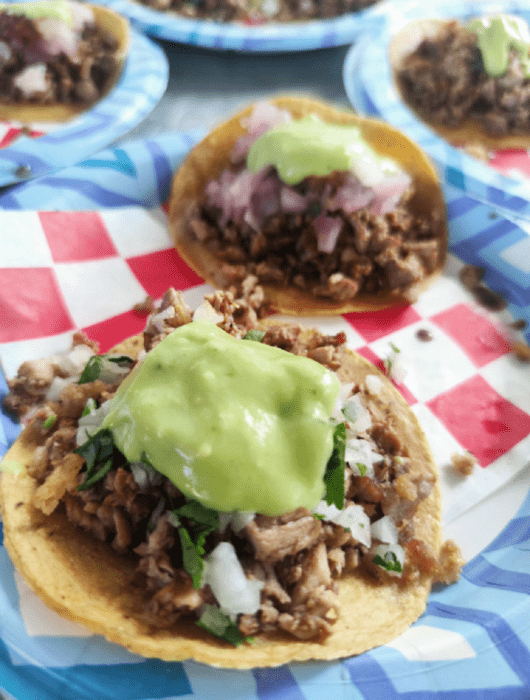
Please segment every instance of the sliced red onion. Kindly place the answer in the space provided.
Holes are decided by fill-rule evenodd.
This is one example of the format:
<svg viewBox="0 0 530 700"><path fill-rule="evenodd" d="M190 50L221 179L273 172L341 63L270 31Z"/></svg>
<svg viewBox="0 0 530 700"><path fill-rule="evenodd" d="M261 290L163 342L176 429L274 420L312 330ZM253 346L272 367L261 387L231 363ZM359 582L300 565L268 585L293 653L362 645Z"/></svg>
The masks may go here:
<svg viewBox="0 0 530 700"><path fill-rule="evenodd" d="M404 172L400 172L396 174L388 176L374 187L374 194L373 199L370 205L370 210L377 215L383 215L394 210L406 191L410 186L412 181L410 176Z"/></svg>
<svg viewBox="0 0 530 700"><path fill-rule="evenodd" d="M259 609L261 600L260 592L264 585L262 581L247 579L243 569L237 557L235 549L230 542L221 542L214 550L204 557L204 567L201 585L209 585L222 610L229 614L253 614Z"/></svg>
<svg viewBox="0 0 530 700"><path fill-rule="evenodd" d="M373 538L378 540L383 543L388 544L397 544L398 540L398 530L393 520L388 516L384 516L371 524L371 533Z"/></svg>
<svg viewBox="0 0 530 700"><path fill-rule="evenodd" d="M267 101L262 100L255 103L253 110L249 117L245 120L243 126L247 128L247 133L235 142L231 158L235 161L245 158L251 145L260 136L274 126L290 121L293 118L288 110L282 109ZM272 0L274 3L278 0Z"/></svg>
<svg viewBox="0 0 530 700"><path fill-rule="evenodd" d="M37 63L29 66L22 70L13 80L14 86L21 90L25 98L28 98L37 93L45 92L47 88L46 73L46 65L43 63Z"/></svg>
<svg viewBox="0 0 530 700"><path fill-rule="evenodd" d="M304 196L300 194L292 188L286 185L282 184L280 188L280 204L282 212L287 213L304 213L308 206L308 196Z"/></svg>
<svg viewBox="0 0 530 700"><path fill-rule="evenodd" d="M338 237L342 229L342 221L340 217L331 217L321 213L313 222L313 224L317 237L317 247L319 252L330 254L334 251Z"/></svg>
<svg viewBox="0 0 530 700"><path fill-rule="evenodd" d="M350 214L369 205L374 196L373 189L365 186L357 179L353 173L348 173L344 184L338 188L333 197L328 201L327 208L330 211L342 211L347 214Z"/></svg>

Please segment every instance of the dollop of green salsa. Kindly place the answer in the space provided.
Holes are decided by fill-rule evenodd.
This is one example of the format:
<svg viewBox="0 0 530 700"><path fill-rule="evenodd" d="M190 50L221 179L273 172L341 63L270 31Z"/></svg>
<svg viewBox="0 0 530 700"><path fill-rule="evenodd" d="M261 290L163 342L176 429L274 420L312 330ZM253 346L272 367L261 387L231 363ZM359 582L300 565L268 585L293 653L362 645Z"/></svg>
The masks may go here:
<svg viewBox="0 0 530 700"><path fill-rule="evenodd" d="M236 339L211 323L196 321L178 328L157 345L123 382L112 401L109 412L102 426L111 430L117 446L131 462L146 459L160 472L167 476L185 495L219 511L253 511L271 515L286 513L300 506L314 508L324 492L324 474L333 446L333 427L329 421L340 384L335 374L316 362L255 341Z"/></svg>
<svg viewBox="0 0 530 700"><path fill-rule="evenodd" d="M34 2L6 3L0 3L0 11L4 11L10 14L23 15L32 20L50 18L57 19L67 23L70 27L72 23L72 12L67 0L39 0Z"/></svg>
<svg viewBox="0 0 530 700"><path fill-rule="evenodd" d="M312 114L298 120L292 120L273 127L256 139L249 150L246 166L252 173L270 165L275 166L281 180L290 185L297 184L310 175L324 177L335 171L352 171L365 186L373 186L386 176L401 172L396 162L377 153L362 137L360 128L354 125L344 125L325 122L316 115Z"/></svg>
<svg viewBox="0 0 530 700"><path fill-rule="evenodd" d="M499 77L505 74L508 69L511 49L515 50L519 56L526 77L530 77L530 61L529 57L530 41L530 32L528 26L524 20L515 16L504 14L499 14L472 19L466 26L467 30L476 34L478 47L481 53L485 71L490 76Z"/></svg>

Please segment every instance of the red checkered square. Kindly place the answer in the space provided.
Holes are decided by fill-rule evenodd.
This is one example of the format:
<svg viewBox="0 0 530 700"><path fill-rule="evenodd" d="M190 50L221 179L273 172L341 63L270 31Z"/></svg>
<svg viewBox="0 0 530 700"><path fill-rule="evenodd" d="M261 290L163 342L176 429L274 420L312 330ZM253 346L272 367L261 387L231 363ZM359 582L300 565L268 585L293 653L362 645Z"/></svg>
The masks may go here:
<svg viewBox="0 0 530 700"><path fill-rule="evenodd" d="M27 130L18 127L14 127L3 124L2 127L0 137L0 148L4 148L8 146L18 138L21 134L28 135L34 138L40 136L44 134L42 131L30 130L28 134Z"/></svg>
<svg viewBox="0 0 530 700"><path fill-rule="evenodd" d="M74 326L58 286L53 270L49 268L0 268L0 342L9 342L52 335L71 330Z"/></svg>
<svg viewBox="0 0 530 700"><path fill-rule="evenodd" d="M427 403L430 409L448 429L461 444L475 456L482 467L486 467L507 452L530 433L530 416L500 395L478 374L470 379L460 384L451 390L439 395Z"/></svg>
<svg viewBox="0 0 530 700"><path fill-rule="evenodd" d="M477 367L481 367L509 352L510 348L505 338L485 317L475 312L465 304L459 304L431 317L432 321L457 342Z"/></svg>
<svg viewBox="0 0 530 700"><path fill-rule="evenodd" d="M386 374L383 360L376 355L368 346L366 346L356 350L359 354L369 361L382 372ZM417 401L416 397L412 393L404 384L399 384L401 385L393 384L410 406L414 405Z"/></svg>
<svg viewBox="0 0 530 700"><path fill-rule="evenodd" d="M420 315L409 305L401 307L393 307L373 312L352 313L344 314L344 319L353 326L358 333L368 342L372 342L389 334L416 322L421 319Z"/></svg>
<svg viewBox="0 0 530 700"><path fill-rule="evenodd" d="M128 337L135 335L143 331L146 325L147 317L134 311L130 311L82 329L90 339L94 340L100 344L100 352L104 353Z"/></svg>
<svg viewBox="0 0 530 700"><path fill-rule="evenodd" d="M193 286L204 283L202 279L180 258L175 250L173 248L127 259L127 263L136 277L148 293L155 298L162 296L170 286L178 290L185 290Z"/></svg>
<svg viewBox="0 0 530 700"><path fill-rule="evenodd" d="M117 256L118 254L98 212L65 212L40 212L39 217L52 254L53 260L58 263L87 261Z"/></svg>

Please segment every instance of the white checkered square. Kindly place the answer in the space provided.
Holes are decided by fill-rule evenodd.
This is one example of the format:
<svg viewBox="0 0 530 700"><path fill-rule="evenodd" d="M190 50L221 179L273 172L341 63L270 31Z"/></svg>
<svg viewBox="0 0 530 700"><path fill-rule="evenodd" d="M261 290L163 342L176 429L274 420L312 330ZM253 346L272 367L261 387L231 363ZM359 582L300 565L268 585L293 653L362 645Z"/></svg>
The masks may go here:
<svg viewBox="0 0 530 700"><path fill-rule="evenodd" d="M49 267L52 263L51 253L37 212L31 211L1 211L0 216L0 226L3 232L10 232L2 237L2 248L0 254L0 267Z"/></svg>
<svg viewBox="0 0 530 700"><path fill-rule="evenodd" d="M101 210L100 215L115 246L119 253L124 257L130 258L173 247L173 243L167 228L167 220L158 214L159 210L149 210L135 207L135 208Z"/></svg>

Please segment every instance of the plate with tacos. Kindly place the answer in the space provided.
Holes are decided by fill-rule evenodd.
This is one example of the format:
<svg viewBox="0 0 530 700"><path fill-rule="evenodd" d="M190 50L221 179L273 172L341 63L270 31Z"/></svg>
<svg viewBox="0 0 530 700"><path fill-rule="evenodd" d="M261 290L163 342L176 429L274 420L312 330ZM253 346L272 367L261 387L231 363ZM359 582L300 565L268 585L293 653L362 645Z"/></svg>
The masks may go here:
<svg viewBox="0 0 530 700"><path fill-rule="evenodd" d="M319 3L307 2L292 3L276 0L259 2L235 3L221 1L214 4L176 2L172 3L142 2L134 0L104 0L104 4L130 19L132 23L148 34L166 40L218 50L227 50L269 53L314 50L349 44L368 26L379 22L385 3L368 0L357 2L334 2L325 7Z"/></svg>
<svg viewBox="0 0 530 700"><path fill-rule="evenodd" d="M2 363L10 384L10 411L33 412L28 429L18 437L2 468L3 547L0 590L2 687L19 700L37 693L44 698L119 697L260 698L404 695L420 691L426 697L524 691L527 686L527 568L524 561L530 508L524 498L530 422L526 364L514 354L509 315L484 313L459 278L465 258L457 243L464 236L488 238L491 209L476 201L472 226L453 214L448 223L450 246L442 274L412 303L333 315L265 316L265 296L248 282L240 293L209 288L177 253L160 210L133 206L87 211L87 194L68 190L63 211L2 211L4 232L23 226L33 245L5 248L7 266L0 271L9 323L0 336ZM310 446L303 484L285 450L300 433ZM188 402L171 408L180 419L163 428L169 376L179 381ZM284 453L281 476L269 464L256 487L255 476L270 450ZM180 425L180 458L168 468L165 441ZM453 533L468 560L457 582L429 589L433 580L458 576L460 564ZM351 473L334 471L341 441L337 425L345 428L344 453ZM123 147L140 176L153 170L132 148ZM112 186L112 168L103 178L102 156L99 174L87 167L97 185ZM16 435L15 422L4 413L1 426L10 443ZM65 244L64 230L86 231L72 238L75 250ZM233 450L245 455L245 470L235 469ZM270 528L287 536L280 552ZM207 467L212 456L224 475ZM483 517L497 507L498 519ZM311 387L297 396L296 386Z"/></svg>
<svg viewBox="0 0 530 700"><path fill-rule="evenodd" d="M1 9L2 63L1 71L2 93L0 116L2 124L2 149L0 153L1 184L6 185L32 178L81 160L119 137L142 120L154 107L165 91L168 75L167 59L161 50L147 39L131 29L127 20L107 8L66 0L54 1L38 3L8 3Z"/></svg>
<svg viewBox="0 0 530 700"><path fill-rule="evenodd" d="M378 115L403 130L426 149L442 168L456 168L465 174L469 188L486 201L501 201L502 195L492 193L499 190L528 200L529 192L526 160L530 129L524 114L526 106L523 94L527 79L523 64L528 51L528 12L524 5L516 2L505 4L501 9L494 3L478 2L458 5L443 3L428 11L418 3L411 3L388 15L382 35L367 34L360 45L351 48L343 69L344 84L352 105L368 114ZM513 201L509 207L515 212L526 212L525 204ZM504 59L497 64L492 54L496 52Z"/></svg>

